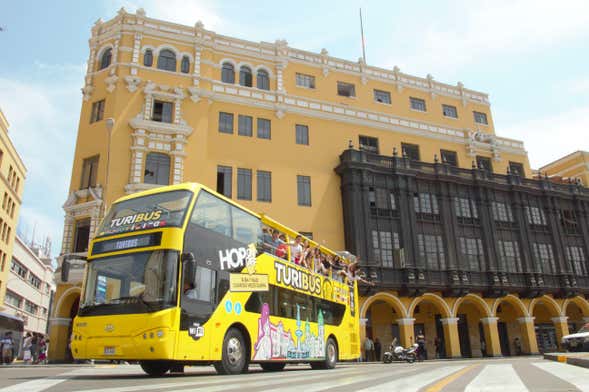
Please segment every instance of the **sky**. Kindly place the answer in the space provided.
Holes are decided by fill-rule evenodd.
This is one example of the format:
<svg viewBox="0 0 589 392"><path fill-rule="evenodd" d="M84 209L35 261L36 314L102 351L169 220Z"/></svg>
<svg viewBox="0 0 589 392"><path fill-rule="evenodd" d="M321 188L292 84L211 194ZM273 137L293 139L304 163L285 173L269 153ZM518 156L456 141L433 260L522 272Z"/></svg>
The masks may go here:
<svg viewBox="0 0 589 392"><path fill-rule="evenodd" d="M9 133L28 170L20 216L20 233L30 241L34 230L37 243L45 236L52 237L54 257L60 253L64 213L61 207L67 198L82 98L81 91L89 51L88 41L93 23L98 19L109 20L122 5L130 13L142 6L148 16L193 26L200 19L206 28L219 33L253 41L273 42L277 39L286 39L291 47L317 52L325 47L332 56L352 60L362 57L358 9L363 8L367 64L391 69L396 65L405 73L424 77L429 73L438 81L453 84L462 81L467 88L488 93L497 135L524 141L532 167L536 168L577 150L589 150L589 136L586 125L589 115L589 1L566 0L558 2L542 0L354 1L349 0L280 2L262 0L246 3L240 1L134 0L55 1L51 2L1 0L0 8L0 106L11 124Z"/></svg>

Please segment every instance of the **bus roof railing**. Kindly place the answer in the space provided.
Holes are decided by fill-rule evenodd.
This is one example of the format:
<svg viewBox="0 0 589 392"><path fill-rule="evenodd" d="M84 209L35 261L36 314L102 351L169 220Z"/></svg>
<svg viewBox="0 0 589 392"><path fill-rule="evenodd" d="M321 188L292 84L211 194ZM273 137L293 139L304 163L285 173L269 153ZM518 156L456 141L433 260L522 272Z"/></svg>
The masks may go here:
<svg viewBox="0 0 589 392"><path fill-rule="evenodd" d="M314 247L319 247L322 252L328 253L334 256L340 256L346 264L350 264L355 262L356 258L353 254L347 251L333 251L323 246L311 239L288 227L282 224L262 213L260 213L260 218L263 223L276 227L281 231L292 237L293 236L299 235L304 238Z"/></svg>

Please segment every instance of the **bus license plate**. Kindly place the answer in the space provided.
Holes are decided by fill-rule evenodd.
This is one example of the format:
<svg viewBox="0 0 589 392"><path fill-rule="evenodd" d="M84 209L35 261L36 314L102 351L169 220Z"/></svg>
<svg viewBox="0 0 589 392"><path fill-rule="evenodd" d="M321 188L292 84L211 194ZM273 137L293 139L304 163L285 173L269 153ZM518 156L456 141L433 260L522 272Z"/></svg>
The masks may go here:
<svg viewBox="0 0 589 392"><path fill-rule="evenodd" d="M106 346L105 348L104 346L104 355L114 355L115 353L115 347L110 346Z"/></svg>

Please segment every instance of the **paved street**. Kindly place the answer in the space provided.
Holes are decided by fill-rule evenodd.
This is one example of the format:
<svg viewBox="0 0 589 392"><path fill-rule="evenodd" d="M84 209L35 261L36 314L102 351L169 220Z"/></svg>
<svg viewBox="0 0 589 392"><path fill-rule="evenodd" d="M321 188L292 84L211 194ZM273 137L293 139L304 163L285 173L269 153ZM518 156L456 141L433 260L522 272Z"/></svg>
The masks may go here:
<svg viewBox="0 0 589 392"><path fill-rule="evenodd" d="M198 389L205 391L238 391L242 392L279 390L283 392L346 391L416 391L436 392L447 391L499 391L503 392L520 391L589 391L589 370L573 366L535 358L453 361L441 361L410 364L400 363L388 364L340 364L337 369L328 371L313 371L307 366L290 366L282 373L266 373L252 365L249 374L236 376L217 376L212 367L199 367L187 368L185 375L174 375L154 379L146 377L137 365L100 365L93 367L0 368L0 391L94 391L121 392L144 391L185 391Z"/></svg>

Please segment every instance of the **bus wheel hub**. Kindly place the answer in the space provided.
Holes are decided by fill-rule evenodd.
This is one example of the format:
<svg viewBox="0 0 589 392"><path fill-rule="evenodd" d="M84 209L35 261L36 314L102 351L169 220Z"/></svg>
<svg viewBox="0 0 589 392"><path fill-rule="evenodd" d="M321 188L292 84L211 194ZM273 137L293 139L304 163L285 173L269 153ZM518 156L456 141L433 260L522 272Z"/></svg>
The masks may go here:
<svg viewBox="0 0 589 392"><path fill-rule="evenodd" d="M242 353L241 346L239 339L235 338L231 338L228 343L227 348L227 354L229 361L233 364L234 364L240 361L242 357Z"/></svg>

